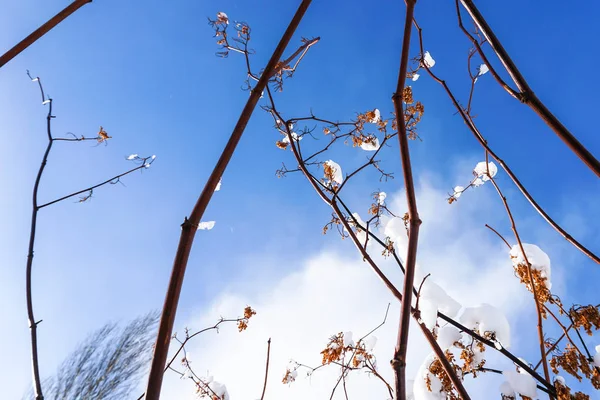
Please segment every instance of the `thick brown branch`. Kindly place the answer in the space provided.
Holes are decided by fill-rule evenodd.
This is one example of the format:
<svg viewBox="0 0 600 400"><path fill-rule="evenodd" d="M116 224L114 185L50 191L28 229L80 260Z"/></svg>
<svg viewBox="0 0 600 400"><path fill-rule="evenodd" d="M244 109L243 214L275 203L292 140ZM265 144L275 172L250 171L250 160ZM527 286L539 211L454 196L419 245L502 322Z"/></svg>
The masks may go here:
<svg viewBox="0 0 600 400"><path fill-rule="evenodd" d="M16 45L1 56L0 57L0 68L32 44L81 7L86 4L92 2L92 0L75 0L68 6L41 26Z"/></svg>
<svg viewBox="0 0 600 400"><path fill-rule="evenodd" d="M509 167L490 147L470 116L463 109L445 81L440 78L428 68L424 67L431 77L442 86L452 102L461 118L480 144L489 154L504 170L524 196L538 213L545 219L548 224L552 227L564 238L570 243L595 262L600 264L600 258L574 238L547 214L545 210L541 207L528 191ZM419 34L419 39L421 52L424 51L422 31L415 19L414 24Z"/></svg>
<svg viewBox="0 0 600 400"><path fill-rule="evenodd" d="M520 92L519 97L521 101L529 106L586 165L600 178L600 163L585 146L580 143L575 137L545 105L534 93L521 73L518 69L485 19L479 11L472 0L460 0L463 6L471 17L477 27L482 33L501 62ZM483 53L479 47L480 54Z"/></svg>
<svg viewBox="0 0 600 400"><path fill-rule="evenodd" d="M406 400L406 356L408 348L408 341L414 283L419 228L421 223L418 213L413 180L406 127L404 119L403 100L404 87L408 65L413 16L416 0L407 0L400 66L397 87L393 99L395 109L402 166L408 207L409 223L409 230L408 247L405 266L405 273L403 287L403 295L397 341L393 358L391 362L395 375L395 388L397 400ZM458 380L452 367L446 370L447 361L445 356L438 357L441 362L445 361L444 368L450 377L454 376ZM427 328L424 332L428 340L431 333Z"/></svg>
<svg viewBox="0 0 600 400"><path fill-rule="evenodd" d="M176 253L170 280L161 317L154 354L151 365L146 394L146 400L159 400L162 384L163 372L167 356L170 339L186 267L198 224L213 194L216 187L228 164L262 93L265 88L283 53L312 0L303 0L273 53L261 77L253 90L242 112L227 144L209 178L188 219L183 223L179 245Z"/></svg>

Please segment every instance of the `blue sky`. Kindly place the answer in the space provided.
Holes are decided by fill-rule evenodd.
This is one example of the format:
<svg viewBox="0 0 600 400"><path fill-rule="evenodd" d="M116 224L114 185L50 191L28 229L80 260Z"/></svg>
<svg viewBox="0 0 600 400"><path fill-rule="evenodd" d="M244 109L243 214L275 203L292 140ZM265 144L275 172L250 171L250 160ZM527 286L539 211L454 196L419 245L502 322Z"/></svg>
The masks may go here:
<svg viewBox="0 0 600 400"><path fill-rule="evenodd" d="M35 317L45 320L40 326L42 375L50 375L61 358L89 332L111 320L126 320L161 306L183 217L189 213L231 131L249 94L240 90L245 77L242 57L215 58L216 45L205 19L221 10L252 25L255 71L263 67L293 13L297 2L187 1L176 2L99 0L87 5L0 70L0 136L0 179L5 195L0 197L0 315L8 328L0 333L4 345L0 357L11 360L0 368L0 375L8 379L9 398L17 398L27 387L30 377L27 323L25 318L24 271L27 247L31 190L45 145L45 108L40 103L37 87L27 79L26 70L42 78L46 92L54 99L53 135L94 135L101 124L113 138L108 145L95 147L87 143L56 143L39 194L43 201L86 187L131 167L124 159L128 154L158 155L152 169L124 178L125 185L99 189L90 203L78 204L67 201L40 212L34 265ZM277 180L275 170L291 156L273 145L278 136L268 115L257 110L223 179L223 189L215 195L204 219L217 220L214 230L197 234L177 315L179 325L195 317L225 291L249 295L263 292L285 277L302 269L306 260L324 251L354 252L354 248L332 235L319 234L330 213L300 175ZM309 109L328 118L344 120L376 107L388 117L397 74L404 7L403 2L384 2L369 7L353 2L316 2L309 10L290 49L303 37L321 36L321 42L313 47L279 98L279 106L288 116L306 114ZM589 1L572 8L553 0L540 7L536 1L480 2L479 7L539 97L593 153L600 156L600 137L596 133L598 80L593 69L599 58L596 42L600 29L591 16L600 14L600 5ZM503 157L546 210L592 250L598 251L598 228L588 222L599 220L598 181L530 110L511 98L487 74L477 84L475 99L476 121L497 153ZM477 143L463 125L442 89L424 74L412 87L427 109L420 130L423 141L411 143L415 175L437 189L450 191L461 175L469 180L471 167L484 156ZM540 244L552 258L566 302L597 302L597 290L590 282L600 279L598 267L574 250L543 223L501 172L497 177L508 196L527 241ZM463 101L467 94L466 54L469 45L456 26L453 2L420 2L415 13L424 30L425 46L437 61L435 69ZM0 20L0 51L5 51L69 2L24 0L4 5ZM463 203L489 201L479 212L478 231L488 221L509 237L509 227L491 187L483 187L451 206L458 214L469 208ZM352 204L363 207L374 188L397 193L403 185L394 145L384 160L399 178L384 184L358 178L347 195ZM438 207L448 207L440 195Z"/></svg>

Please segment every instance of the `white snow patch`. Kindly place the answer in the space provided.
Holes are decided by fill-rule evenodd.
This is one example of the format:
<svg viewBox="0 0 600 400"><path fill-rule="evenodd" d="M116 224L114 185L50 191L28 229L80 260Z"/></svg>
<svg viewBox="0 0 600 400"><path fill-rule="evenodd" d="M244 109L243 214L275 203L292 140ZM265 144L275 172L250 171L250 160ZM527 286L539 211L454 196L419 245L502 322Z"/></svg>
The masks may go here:
<svg viewBox="0 0 600 400"><path fill-rule="evenodd" d="M461 308L461 305L451 297L438 285L430 278L427 278L424 283L421 289L421 293L419 303L420 316L422 321L428 329L432 330L436 325L438 311L443 313L452 318L456 316Z"/></svg>
<svg viewBox="0 0 600 400"><path fill-rule="evenodd" d="M332 160L327 160L324 164L330 168L331 168L333 181L341 185L344 179L343 178L342 170L339 164L338 164Z"/></svg>
<svg viewBox="0 0 600 400"><path fill-rule="evenodd" d="M474 175L480 178L485 182L492 178L496 175L498 170L496 165L492 162L488 162L489 170L489 177L488 175L488 171L485 160L477 164L473 171Z"/></svg>
<svg viewBox="0 0 600 400"><path fill-rule="evenodd" d="M430 366L436 358L434 353L430 353L421 365L414 380L413 391L414 400L446 400L446 393L443 389L440 379L436 376L430 373L429 368ZM427 380L429 378L431 390L431 392L427 386Z"/></svg>
<svg viewBox="0 0 600 400"><path fill-rule="evenodd" d="M436 63L428 51L427 50L424 54L423 59L425 66L429 67L427 68L432 68L435 64Z"/></svg>
<svg viewBox="0 0 600 400"><path fill-rule="evenodd" d="M510 337L510 326L503 312L499 309L488 304L483 304L476 307L469 307L464 310L459 319L462 324L475 331L480 335L485 337L485 332L494 333L497 341L505 348L509 349L511 344Z"/></svg>
<svg viewBox="0 0 600 400"><path fill-rule="evenodd" d="M527 259L531 265L532 269L540 271L540 275L544 278L546 278L545 283L546 287L550 290L552 286L551 279L551 264L549 256L537 246L532 244L522 243ZM515 267L521 264L526 265L525 259L518 244L512 247L510 251L510 257Z"/></svg>
<svg viewBox="0 0 600 400"><path fill-rule="evenodd" d="M455 342L461 341L462 335L458 329L453 326L445 326L439 330L437 337L437 341L439 344L442 350L446 350L453 346Z"/></svg>
<svg viewBox="0 0 600 400"><path fill-rule="evenodd" d="M367 142L363 141L360 146L363 150L368 151L375 151L379 149L380 145L379 141L377 137L374 137L372 141Z"/></svg>
<svg viewBox="0 0 600 400"><path fill-rule="evenodd" d="M508 371L503 371L503 375L506 379L511 388L517 393L521 395L529 397L534 399L537 398L537 391L536 382L532 376L526 373L520 373L514 370L506 370Z"/></svg>
<svg viewBox="0 0 600 400"><path fill-rule="evenodd" d="M200 222L198 225L198 230L210 230L214 228L215 222L216 221L207 221L203 222Z"/></svg>

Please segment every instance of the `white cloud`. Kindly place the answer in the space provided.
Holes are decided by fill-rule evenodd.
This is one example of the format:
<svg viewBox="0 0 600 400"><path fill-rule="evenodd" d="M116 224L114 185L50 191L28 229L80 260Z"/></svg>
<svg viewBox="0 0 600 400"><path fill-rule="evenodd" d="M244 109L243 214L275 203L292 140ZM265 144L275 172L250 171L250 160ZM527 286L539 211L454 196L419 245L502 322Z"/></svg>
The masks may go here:
<svg viewBox="0 0 600 400"><path fill-rule="evenodd" d="M241 292L221 294L208 309L197 310L198 318L186 324L192 329L211 325L220 317L239 316L246 305L250 305L257 310L257 315L251 319L247 332L238 333L235 326L222 327L219 334L211 332L195 339L189 348L195 356L192 367L200 375L210 375L226 385L232 400L259 398L262 389L267 338L272 337L270 369L267 399L329 398L339 370L332 365L307 378L301 369L296 382L286 386L281 382L290 359L317 367L321 359L319 352L324 349L330 336L339 332L353 331L355 338L359 338L381 322L388 303L392 303L386 325L375 334L379 338L374 352L377 357L380 373L393 384L393 378L389 364L396 338L399 305L349 243L343 242L345 254L337 250L308 254L302 268L275 282L264 282L261 293L250 295ZM420 212L423 222L418 257L422 273L431 272L433 279L464 307L488 303L500 308L512 320L529 295L516 279L506 250L496 237L484 231L481 213L487 206L480 201L466 202L460 208L446 203L444 190L435 189L426 182L421 182L417 191ZM352 398L388 398L387 389L375 378L359 372L350 375L347 385ZM425 356L431 352L418 330L411 329L408 369L408 377L413 379ZM193 385L168 372L162 397L166 400L195 398ZM486 375L466 384L474 391L474 398L486 398L484 394L488 387L499 387L503 377ZM386 260L382 266L397 287L401 287L402 277L397 266ZM405 210L403 193L388 196L389 207L402 215ZM396 240L403 255L406 244L404 227L401 220ZM490 348L486 358L492 363L499 359ZM510 363L504 362L496 367L510 367Z"/></svg>

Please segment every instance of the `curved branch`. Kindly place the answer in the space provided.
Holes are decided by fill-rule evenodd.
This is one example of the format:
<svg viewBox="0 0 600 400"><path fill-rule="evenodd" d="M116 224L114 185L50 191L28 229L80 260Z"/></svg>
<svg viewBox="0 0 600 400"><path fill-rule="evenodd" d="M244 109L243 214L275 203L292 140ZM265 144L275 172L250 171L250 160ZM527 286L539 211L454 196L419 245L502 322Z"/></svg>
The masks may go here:
<svg viewBox="0 0 600 400"><path fill-rule="evenodd" d="M28 70L27 74L33 81L37 81L40 89L43 104L48 104L47 123L47 131L48 143L34 184L32 200L32 212L28 252L26 268L26 291L27 313L30 331L31 354L34 394L36 400L44 400L41 384L41 380L39 370L39 362L37 336L37 325L42 321L36 321L33 308L32 277L32 271L36 230L37 226L37 215L40 208L38 205L38 191L41 180L53 142L51 130L52 110L52 99L45 100L43 88L39 77L31 78Z"/></svg>
<svg viewBox="0 0 600 400"><path fill-rule="evenodd" d="M485 19L479 11L472 0L459 0L474 22L477 27L483 34L498 58L519 90L519 99L530 107L556 134L575 154L579 159L585 163L590 170L600 177L600 163L583 144L580 143L575 137L545 105L534 93L521 73ZM478 51L483 54L479 46ZM507 91L512 95L511 91Z"/></svg>
<svg viewBox="0 0 600 400"><path fill-rule="evenodd" d="M545 219L547 223L557 231L564 238L588 257L600 265L600 258L574 238L547 214L543 208L539 205L513 172L503 160L494 152L478 129L471 117L466 114L464 110L460 105L445 81L440 78L425 65L426 70L431 77L443 87L464 122L480 144L489 154L504 170L524 196L538 213ZM412 20L418 32L421 52L424 51L422 31L416 20Z"/></svg>

